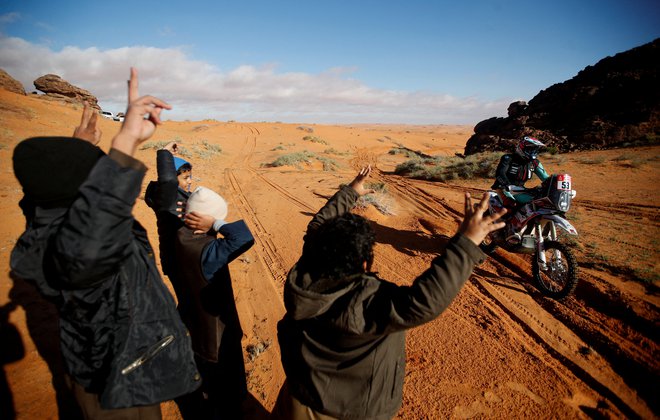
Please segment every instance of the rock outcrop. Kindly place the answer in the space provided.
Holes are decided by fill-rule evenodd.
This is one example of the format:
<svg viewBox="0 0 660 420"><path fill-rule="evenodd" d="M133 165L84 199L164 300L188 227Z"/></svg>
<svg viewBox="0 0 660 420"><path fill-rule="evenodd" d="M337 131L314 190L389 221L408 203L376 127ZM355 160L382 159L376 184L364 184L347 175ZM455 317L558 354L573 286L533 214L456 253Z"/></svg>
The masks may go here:
<svg viewBox="0 0 660 420"><path fill-rule="evenodd" d="M628 144L644 144L657 142L660 129L660 38L652 42L605 59L592 66L587 67L570 80L552 86L540 92L527 104L523 101L515 102L509 106L507 118L494 117L480 122L474 128L475 133L468 141L465 148L466 155L487 151L510 151L517 140L526 135L535 137L559 151L564 152L575 150L602 149L622 146Z"/></svg>
<svg viewBox="0 0 660 420"><path fill-rule="evenodd" d="M19 94L26 95L23 85L19 81L15 79L5 71L2 69L0 69L0 88Z"/></svg>
<svg viewBox="0 0 660 420"><path fill-rule="evenodd" d="M99 110L98 99L87 90L77 87L62 79L59 75L48 74L38 78L34 82L35 87L39 90L45 93L44 99L50 99L72 103L80 104L86 102L92 107Z"/></svg>

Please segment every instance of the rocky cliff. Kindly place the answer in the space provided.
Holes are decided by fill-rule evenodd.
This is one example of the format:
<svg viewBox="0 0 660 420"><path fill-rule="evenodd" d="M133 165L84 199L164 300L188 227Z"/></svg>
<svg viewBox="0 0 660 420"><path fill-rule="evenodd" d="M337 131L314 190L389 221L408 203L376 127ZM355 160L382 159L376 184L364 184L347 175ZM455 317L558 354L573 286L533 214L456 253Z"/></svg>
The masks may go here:
<svg viewBox="0 0 660 420"><path fill-rule="evenodd" d="M660 130L660 82L658 78L660 63L660 38L648 44L603 59L593 66L588 66L571 79L543 90L527 103L522 101L512 103L505 118L493 118L482 121L474 127L475 134L467 141L465 155L486 151L509 151L518 139L526 135L533 136L559 151L564 152L573 150L602 149L623 146L629 144L657 143Z"/></svg>

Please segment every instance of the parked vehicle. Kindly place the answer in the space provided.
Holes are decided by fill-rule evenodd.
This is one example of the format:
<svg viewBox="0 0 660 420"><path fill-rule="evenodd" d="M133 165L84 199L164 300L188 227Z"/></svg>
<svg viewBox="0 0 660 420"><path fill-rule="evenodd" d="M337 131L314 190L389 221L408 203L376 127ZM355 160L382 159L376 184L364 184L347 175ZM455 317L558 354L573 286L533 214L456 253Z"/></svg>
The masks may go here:
<svg viewBox="0 0 660 420"><path fill-rule="evenodd" d="M565 298L575 289L578 281L578 270L577 261L568 245L560 242L557 232L557 226L571 235L578 235L577 230L565 219L565 214L570 208L572 198L577 194L572 188L571 176L567 174L556 174L549 177L540 187L529 189L522 187L510 186L509 190L512 194L521 193L533 193L536 197L533 201L518 208L509 216L505 216L507 227L491 233L481 245L483 251L491 254L498 246L509 252L521 254L532 254L532 273L537 286L544 295L559 300ZM517 218L521 233L521 240L507 241L506 233L512 218ZM504 199L495 191L490 191L489 211L492 215L504 206Z"/></svg>
<svg viewBox="0 0 660 420"><path fill-rule="evenodd" d="M101 116L108 119L114 119L115 117L112 112L106 111L100 111Z"/></svg>
<svg viewBox="0 0 660 420"><path fill-rule="evenodd" d="M125 113L119 112L114 116L113 120L116 121L118 121L123 122L125 117L124 114Z"/></svg>

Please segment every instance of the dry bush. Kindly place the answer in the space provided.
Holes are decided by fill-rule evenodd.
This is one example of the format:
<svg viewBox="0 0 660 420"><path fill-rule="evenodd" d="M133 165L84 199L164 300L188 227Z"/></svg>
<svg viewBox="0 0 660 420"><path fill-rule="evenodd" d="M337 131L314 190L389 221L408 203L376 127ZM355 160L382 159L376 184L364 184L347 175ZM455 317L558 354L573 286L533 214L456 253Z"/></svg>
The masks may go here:
<svg viewBox="0 0 660 420"><path fill-rule="evenodd" d="M421 179L437 181L446 181L454 179L493 178L502 153L481 153L464 157L457 156L443 159L437 157L433 158L424 158L416 157L396 166L395 173L417 179Z"/></svg>
<svg viewBox="0 0 660 420"><path fill-rule="evenodd" d="M328 144L328 142L321 138L317 136L304 136L303 139L305 141L309 141L314 143L318 143L326 145Z"/></svg>
<svg viewBox="0 0 660 420"><path fill-rule="evenodd" d="M365 182L365 188L374 190L376 192L360 196L356 203L355 208L364 210L372 204L381 214L390 215L396 214L394 212L395 203L393 198L389 195L386 184L381 182Z"/></svg>
<svg viewBox="0 0 660 420"><path fill-rule="evenodd" d="M312 159L316 157L314 153L304 150L304 151L283 155L279 157L268 166L274 167L287 166L293 166L300 167L300 163L310 163Z"/></svg>
<svg viewBox="0 0 660 420"><path fill-rule="evenodd" d="M316 159L322 163L323 165L323 170L326 171L335 171L338 167L338 165L336 161L332 159L322 156L316 156Z"/></svg>

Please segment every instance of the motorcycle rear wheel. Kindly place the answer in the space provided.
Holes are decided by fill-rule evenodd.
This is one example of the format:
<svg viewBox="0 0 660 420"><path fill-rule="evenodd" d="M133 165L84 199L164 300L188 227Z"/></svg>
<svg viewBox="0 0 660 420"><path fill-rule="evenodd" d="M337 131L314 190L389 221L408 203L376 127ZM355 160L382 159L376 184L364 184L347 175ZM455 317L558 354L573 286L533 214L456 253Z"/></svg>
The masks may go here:
<svg viewBox="0 0 660 420"><path fill-rule="evenodd" d="M573 292L578 282L578 269L577 260L567 246L557 241L547 241L543 242L546 259L546 268L542 270L538 258L538 253L534 255L532 263L532 270L535 281L540 291L547 296L559 300L563 299Z"/></svg>

